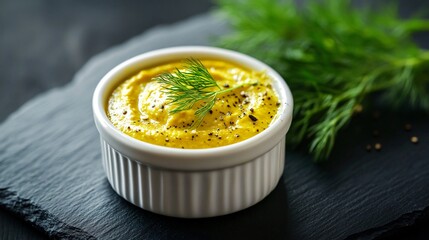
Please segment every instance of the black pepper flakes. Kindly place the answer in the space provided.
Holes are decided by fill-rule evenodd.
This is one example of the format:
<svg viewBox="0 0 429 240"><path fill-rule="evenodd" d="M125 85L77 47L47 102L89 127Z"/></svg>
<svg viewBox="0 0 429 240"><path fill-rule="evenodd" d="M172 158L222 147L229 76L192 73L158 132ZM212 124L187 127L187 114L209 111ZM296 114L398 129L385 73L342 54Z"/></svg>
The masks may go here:
<svg viewBox="0 0 429 240"><path fill-rule="evenodd" d="M229 84L225 84L223 85L225 88L229 88L230 87Z"/></svg>
<svg viewBox="0 0 429 240"><path fill-rule="evenodd" d="M123 115L126 115L127 114L127 110L124 110L123 113Z"/></svg>
<svg viewBox="0 0 429 240"><path fill-rule="evenodd" d="M253 121L257 121L258 119L254 116L250 114L251 115L248 115L251 120Z"/></svg>

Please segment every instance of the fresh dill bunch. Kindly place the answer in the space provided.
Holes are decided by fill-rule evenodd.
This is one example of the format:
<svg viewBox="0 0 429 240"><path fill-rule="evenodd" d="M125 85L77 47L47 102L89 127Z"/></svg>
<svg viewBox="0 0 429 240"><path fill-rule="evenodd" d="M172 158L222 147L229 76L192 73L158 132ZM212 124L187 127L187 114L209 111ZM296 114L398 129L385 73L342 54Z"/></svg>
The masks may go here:
<svg viewBox="0 0 429 240"><path fill-rule="evenodd" d="M429 30L429 20L416 18L406 19L399 19L396 5L384 6L376 11L369 7L354 8L348 0L306 0L303 6L297 6L294 0L277 1L273 0L240 0L236 1L218 0L221 14L228 19L233 31L229 34L219 39L218 45L246 53L266 62L279 72L286 80L294 95L294 122L291 128L289 142L295 145L309 141L308 149L316 161L327 160L334 146L337 134L350 120L357 105L363 105L366 97L375 92L380 92L387 104L393 107L406 105L419 109L429 110L429 51L419 48L412 40L412 33Z"/></svg>
<svg viewBox="0 0 429 240"><path fill-rule="evenodd" d="M154 80L164 85L163 87L164 91L167 95L167 101L175 107L169 112L172 114L191 109L195 106L199 107L195 111L195 119L191 127L192 128L197 128L202 122L204 118L210 111L215 104L219 95L229 92L248 84L250 83L243 83L236 86L223 89L218 85L202 62L196 59L191 58L185 60L185 65L182 70L176 69L174 73L167 72L159 75Z"/></svg>

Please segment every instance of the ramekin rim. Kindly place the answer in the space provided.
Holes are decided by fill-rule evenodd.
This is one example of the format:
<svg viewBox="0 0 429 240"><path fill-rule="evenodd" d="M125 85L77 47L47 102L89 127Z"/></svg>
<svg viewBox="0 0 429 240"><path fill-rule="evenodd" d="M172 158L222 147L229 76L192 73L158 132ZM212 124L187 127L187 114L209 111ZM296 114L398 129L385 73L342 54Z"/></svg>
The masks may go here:
<svg viewBox="0 0 429 240"><path fill-rule="evenodd" d="M180 46L160 49L140 54L121 63L108 72L100 81L95 89L92 103L94 118L98 130L103 138L107 136L111 140L125 148L152 156L160 157L155 161L143 157L137 160L143 163L147 163L161 166L170 165L175 162L179 165L186 162L196 162L190 160L198 160L200 167L205 165L209 166L224 166L252 160L250 159L241 159L228 163L224 163L224 157L235 153L246 153L265 141L276 140L269 144L271 148L275 146L280 139L285 136L290 126L292 120L293 102L292 94L287 84L281 76L273 69L265 63L250 56L234 51L220 48L203 46ZM281 102L283 111L279 113L276 119L262 132L248 139L232 144L213 148L195 149L184 149L161 146L145 142L131 137L122 132L115 127L108 118L105 109L105 98L102 97L110 81L114 81L114 76L118 74L127 67L144 60L162 56L186 54L191 55L196 53L206 55L210 58L216 59L216 56L248 67L252 64L257 65L266 70L267 74L276 82L276 91ZM270 149L269 145L265 151L260 151L259 155L263 154ZM140 155L123 152L124 155ZM163 164L163 159L170 159ZM206 164L210 161L218 163Z"/></svg>

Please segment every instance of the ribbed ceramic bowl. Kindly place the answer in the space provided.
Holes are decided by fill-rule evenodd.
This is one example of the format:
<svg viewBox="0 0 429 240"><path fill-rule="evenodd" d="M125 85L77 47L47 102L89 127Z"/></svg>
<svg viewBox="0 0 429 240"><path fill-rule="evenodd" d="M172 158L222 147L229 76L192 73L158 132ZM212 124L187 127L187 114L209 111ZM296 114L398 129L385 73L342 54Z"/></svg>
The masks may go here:
<svg viewBox="0 0 429 240"><path fill-rule="evenodd" d="M290 91L282 77L267 65L247 55L223 49L208 47L190 46L169 48L146 53L128 60L114 68L101 79L93 95L93 111L96 126L100 134L103 166L110 184L118 194L133 204L146 210L165 215L186 218L194 218L218 216L238 211L253 205L268 195L274 188L283 172L285 156L285 137L292 120L293 99ZM249 139L230 145L205 149L179 149L160 146L140 141L125 134L115 128L106 115L105 107L113 88L130 76L145 68L170 61L181 60L191 58L225 60L251 69L265 71L273 79L273 86L278 94L281 102L278 116L266 130Z"/></svg>

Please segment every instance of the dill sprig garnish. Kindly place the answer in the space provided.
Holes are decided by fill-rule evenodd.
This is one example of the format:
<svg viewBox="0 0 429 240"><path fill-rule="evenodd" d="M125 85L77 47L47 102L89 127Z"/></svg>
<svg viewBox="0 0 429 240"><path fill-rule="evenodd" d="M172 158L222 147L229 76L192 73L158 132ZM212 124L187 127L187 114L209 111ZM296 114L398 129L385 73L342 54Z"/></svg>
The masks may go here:
<svg viewBox="0 0 429 240"><path fill-rule="evenodd" d="M429 21L421 18L400 19L396 5L384 5L378 8L372 7L353 7L350 0L307 0L300 6L293 0L253 0L239 1L218 0L221 11L233 28L230 34L220 39L220 45L251 55L267 63L279 72L286 80L294 95L294 122L289 133L290 144L309 143L307 147L316 161L328 159L335 142L337 133L349 122L357 106L367 104L370 93L379 92L389 106L395 107L399 105L429 110L429 51L420 48L412 39L413 33L429 30Z"/></svg>
<svg viewBox="0 0 429 240"><path fill-rule="evenodd" d="M197 105L198 108L194 111L195 119L190 128L197 128L202 122L204 118L210 111L215 104L219 95L229 92L246 85L251 85L256 83L249 83L245 82L229 88L222 89L217 83L202 62L196 59L191 58L185 60L184 70L176 69L174 73L167 72L159 75L154 80L164 85L163 87L164 91L167 95L168 104L171 104L175 106L170 112L172 114L191 109Z"/></svg>

